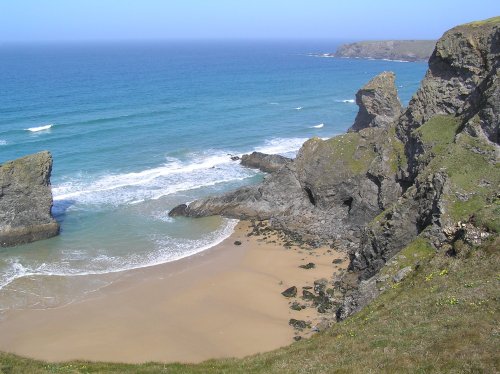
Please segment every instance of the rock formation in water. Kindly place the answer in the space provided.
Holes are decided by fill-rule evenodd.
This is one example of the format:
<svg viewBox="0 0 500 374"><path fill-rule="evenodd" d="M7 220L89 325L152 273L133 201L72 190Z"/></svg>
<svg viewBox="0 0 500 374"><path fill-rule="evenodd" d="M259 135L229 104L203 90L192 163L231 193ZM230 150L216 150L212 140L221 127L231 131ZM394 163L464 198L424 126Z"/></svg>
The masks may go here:
<svg viewBox="0 0 500 374"><path fill-rule="evenodd" d="M498 164L500 149L498 133L499 113L500 17L457 27L447 32L437 43L429 63L429 69L419 89L401 115L392 73L382 73L360 90L358 104L360 108L356 121L349 133L327 140L313 138L304 143L296 158L268 176L258 185L243 188L220 196L196 201L180 209L183 215L195 217L217 214L239 218L269 219L273 226L309 238L326 242L350 253L349 274L334 283L344 296L336 317L341 319L357 311L379 293L376 276L381 268L402 249L410 245L426 245L438 250L455 251L454 245L461 231L452 230L463 222L473 222L481 230L495 233L500 229L499 196L500 175Z"/></svg>
<svg viewBox="0 0 500 374"><path fill-rule="evenodd" d="M45 151L15 160L6 162L0 165L0 246L5 247L18 245L52 237L59 233L59 226L50 213L53 202L50 183L50 177L52 166L52 158L50 153Z"/></svg>
<svg viewBox="0 0 500 374"><path fill-rule="evenodd" d="M255 168L267 173L271 173L277 171L282 167L292 161L291 159L280 155L272 155L266 154L259 152L253 152L250 154L246 154L241 157L241 165L252 168Z"/></svg>
<svg viewBox="0 0 500 374"><path fill-rule="evenodd" d="M412 61L419 61L428 60L434 48L436 40L386 40L384 41L365 41L341 45L333 56L337 57L362 58L382 59Z"/></svg>

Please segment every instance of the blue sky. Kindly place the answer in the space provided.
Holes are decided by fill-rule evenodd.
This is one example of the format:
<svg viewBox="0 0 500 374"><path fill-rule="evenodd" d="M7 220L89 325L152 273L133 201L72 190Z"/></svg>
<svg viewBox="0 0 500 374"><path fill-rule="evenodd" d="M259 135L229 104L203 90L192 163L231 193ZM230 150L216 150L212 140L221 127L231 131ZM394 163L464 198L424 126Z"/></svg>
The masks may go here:
<svg viewBox="0 0 500 374"><path fill-rule="evenodd" d="M458 24L500 15L500 1L495 0L333 0L125 0L0 0L0 42L31 41L180 39L299 39L314 39L319 38L355 40L359 39L410 38L432 39L440 37L444 31Z"/></svg>

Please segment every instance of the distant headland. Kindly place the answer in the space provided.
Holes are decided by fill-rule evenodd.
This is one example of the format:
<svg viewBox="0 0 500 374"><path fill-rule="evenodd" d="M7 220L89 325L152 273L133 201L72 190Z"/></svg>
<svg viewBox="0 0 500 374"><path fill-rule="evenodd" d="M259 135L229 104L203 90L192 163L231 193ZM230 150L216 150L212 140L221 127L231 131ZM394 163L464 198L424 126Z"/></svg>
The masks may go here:
<svg viewBox="0 0 500 374"><path fill-rule="evenodd" d="M428 60L432 53L437 40L384 40L382 41L363 41L341 45L335 53L328 53L319 56L326 57L355 58L388 59L386 60L417 61L424 61Z"/></svg>

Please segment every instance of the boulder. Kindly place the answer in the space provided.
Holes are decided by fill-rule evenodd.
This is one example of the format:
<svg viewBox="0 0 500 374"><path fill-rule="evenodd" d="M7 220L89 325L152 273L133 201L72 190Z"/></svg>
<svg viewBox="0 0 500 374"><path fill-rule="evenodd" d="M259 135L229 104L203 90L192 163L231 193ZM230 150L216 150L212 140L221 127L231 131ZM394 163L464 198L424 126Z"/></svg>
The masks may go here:
<svg viewBox="0 0 500 374"><path fill-rule="evenodd" d="M53 202L50 181L52 166L52 157L49 152L45 151L15 160L6 162L0 165L0 247L14 246L52 237L59 233L59 225L52 216L51 211Z"/></svg>
<svg viewBox="0 0 500 374"><path fill-rule="evenodd" d="M288 298L293 297L295 297L297 293L297 289L296 286L293 286L288 288L281 293L282 295Z"/></svg>
<svg viewBox="0 0 500 374"><path fill-rule="evenodd" d="M241 165L246 167L255 168L260 170L264 172L271 173L278 171L280 168L289 163L292 162L292 159L279 155L266 154L259 152L253 152L250 154L246 154L241 157Z"/></svg>
<svg viewBox="0 0 500 374"><path fill-rule="evenodd" d="M180 204L168 212L169 216L174 217L181 216L185 216L188 209L188 208L187 204Z"/></svg>

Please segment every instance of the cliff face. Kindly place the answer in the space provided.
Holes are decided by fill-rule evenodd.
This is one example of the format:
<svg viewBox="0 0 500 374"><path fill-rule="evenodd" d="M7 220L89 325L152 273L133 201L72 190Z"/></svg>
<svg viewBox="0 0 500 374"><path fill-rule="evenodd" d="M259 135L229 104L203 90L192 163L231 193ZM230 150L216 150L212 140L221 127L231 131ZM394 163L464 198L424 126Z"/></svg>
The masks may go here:
<svg viewBox="0 0 500 374"><path fill-rule="evenodd" d="M470 230L486 237L500 230L498 158L500 154L498 138L499 110L500 17L482 22L460 26L449 31L438 41L429 63L429 69L419 89L401 115L392 73L384 73L375 78L359 91L359 113L349 133L325 141L314 137L303 145L295 160L266 177L260 185L249 187L221 196L193 202L182 213L191 216L219 214L240 218L270 219L273 225L299 234L329 242L350 253L350 274L336 282L336 286L345 296L337 315L341 319L358 310L379 293L376 274L404 247L421 245L455 254L465 242L458 237L469 234L453 229L467 222L476 228Z"/></svg>
<svg viewBox="0 0 500 374"><path fill-rule="evenodd" d="M462 125L469 134L478 137L483 137L495 143L499 143L498 126L500 121L498 111L500 100L499 96L500 32L500 17L491 20L459 26L448 31L438 41L429 62L429 68L420 87L411 100L407 109L397 124L397 135L405 143L406 153L409 160L408 176L410 180L415 178L423 164L418 162L419 157L423 151L421 141L413 131L437 115L445 115L460 116L462 120Z"/></svg>
<svg viewBox="0 0 500 374"><path fill-rule="evenodd" d="M12 161L6 162L0 166L0 247L13 246L55 236L59 233L59 225L51 216L52 196L50 185L50 177L52 166L52 158L49 152L41 152L36 154L28 156Z"/></svg>

